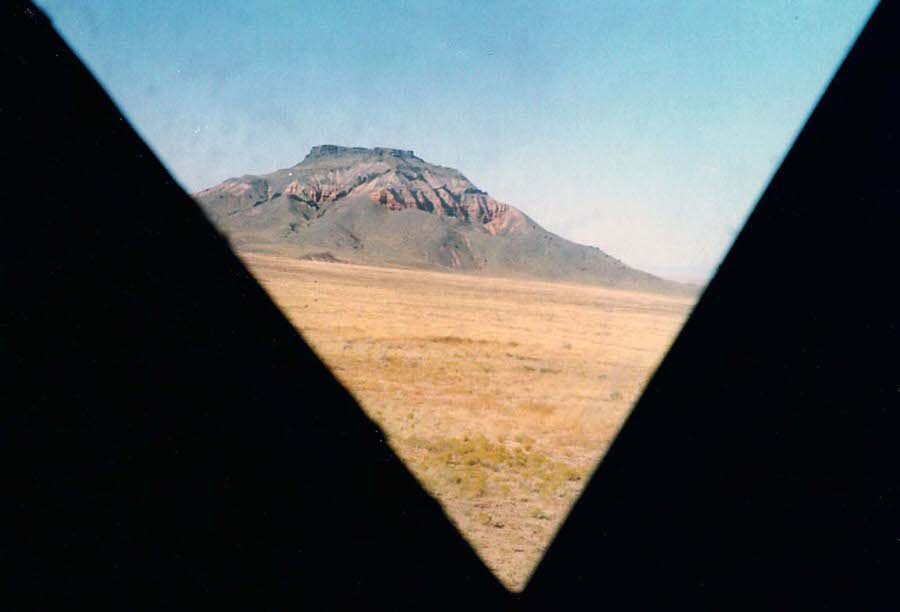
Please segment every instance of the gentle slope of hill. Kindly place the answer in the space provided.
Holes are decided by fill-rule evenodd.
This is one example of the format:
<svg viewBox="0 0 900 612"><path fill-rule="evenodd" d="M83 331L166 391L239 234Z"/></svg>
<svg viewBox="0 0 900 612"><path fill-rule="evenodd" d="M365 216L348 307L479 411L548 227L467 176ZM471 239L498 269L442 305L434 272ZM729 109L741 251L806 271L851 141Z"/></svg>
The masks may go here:
<svg viewBox="0 0 900 612"><path fill-rule="evenodd" d="M428 163L406 150L379 148L369 149L325 145L314 147L300 164L260 176L247 175L231 179L194 195L208 215L238 249L367 264L455 270L499 276L528 277L550 280L584 282L622 288L687 293L695 291L695 287L669 281L629 267L597 248L576 244L548 231L513 206L499 202L475 186L457 170Z"/></svg>

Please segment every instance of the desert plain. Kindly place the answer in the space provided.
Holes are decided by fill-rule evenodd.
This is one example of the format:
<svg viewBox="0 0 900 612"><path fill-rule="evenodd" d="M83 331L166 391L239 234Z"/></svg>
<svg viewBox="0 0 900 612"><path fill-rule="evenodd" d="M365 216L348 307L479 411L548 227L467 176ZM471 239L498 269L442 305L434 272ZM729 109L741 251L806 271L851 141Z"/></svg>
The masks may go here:
<svg viewBox="0 0 900 612"><path fill-rule="evenodd" d="M388 442L490 568L510 591L521 590L683 323L696 298L604 288L600 286L488 277L469 274L300 260L279 255L243 252L239 255L307 341L388 437Z"/></svg>

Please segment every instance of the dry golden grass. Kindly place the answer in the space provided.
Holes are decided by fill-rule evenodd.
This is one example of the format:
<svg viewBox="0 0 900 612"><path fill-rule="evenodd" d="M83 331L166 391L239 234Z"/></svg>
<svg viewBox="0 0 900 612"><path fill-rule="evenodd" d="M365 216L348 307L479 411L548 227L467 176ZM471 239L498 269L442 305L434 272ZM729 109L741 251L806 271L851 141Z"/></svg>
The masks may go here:
<svg viewBox="0 0 900 612"><path fill-rule="evenodd" d="M306 339L388 435L390 443L428 490L442 503L449 517L508 588L520 590L684 320L693 299L622 291L587 286L293 260L245 252L241 256Z"/></svg>

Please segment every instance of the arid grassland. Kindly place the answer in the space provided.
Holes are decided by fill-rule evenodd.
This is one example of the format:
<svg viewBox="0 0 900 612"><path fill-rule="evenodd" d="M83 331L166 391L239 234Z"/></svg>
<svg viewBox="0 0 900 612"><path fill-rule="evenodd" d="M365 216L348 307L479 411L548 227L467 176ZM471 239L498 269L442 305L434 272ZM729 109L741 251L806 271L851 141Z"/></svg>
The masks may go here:
<svg viewBox="0 0 900 612"><path fill-rule="evenodd" d="M611 290L598 287L490 278L458 274L369 267L245 253L241 256L302 334L388 435L391 444L490 567L510 589L520 590L686 317L694 299Z"/></svg>

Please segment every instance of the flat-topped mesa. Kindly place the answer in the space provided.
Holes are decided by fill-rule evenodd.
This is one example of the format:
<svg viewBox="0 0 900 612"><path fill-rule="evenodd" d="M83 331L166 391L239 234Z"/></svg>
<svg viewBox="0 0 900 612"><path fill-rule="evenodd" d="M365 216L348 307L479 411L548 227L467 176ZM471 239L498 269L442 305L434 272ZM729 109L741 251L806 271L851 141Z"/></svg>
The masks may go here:
<svg viewBox="0 0 900 612"><path fill-rule="evenodd" d="M313 146L309 153L303 161L314 159L327 157L352 155L365 156L383 156L397 157L407 159L415 158L414 151L381 147L368 148L360 147L348 147L336 145L320 145Z"/></svg>
<svg viewBox="0 0 900 612"><path fill-rule="evenodd" d="M498 275L517 275L554 280L583 281L627 288L681 289L651 275L629 268L596 248L578 245L545 230L519 210L492 197L454 168L429 163L406 149L350 147L329 144L313 146L303 162L262 175L246 175L231 179L195 195L211 219L242 249L282 252L316 260L478 271Z"/></svg>
<svg viewBox="0 0 900 612"><path fill-rule="evenodd" d="M265 203L277 201L279 197L292 201L294 208L290 214L299 214L307 221L335 202L349 198L355 201L364 199L392 211L415 209L476 226L491 234L523 231L527 223L526 217L517 209L499 202L473 184L457 170L429 163L415 156L414 151L382 147L368 148L327 144L312 147L305 159L292 167L261 176L246 176L230 180L197 195L204 198L212 197L230 202L229 215L245 208L248 219L263 214L269 209L260 207Z"/></svg>

